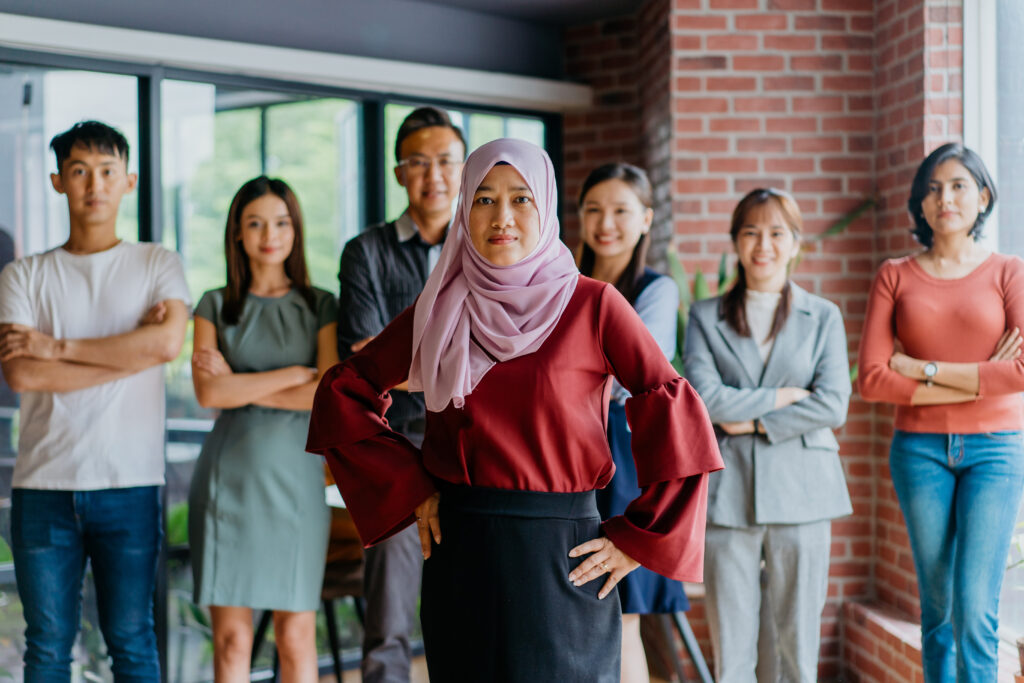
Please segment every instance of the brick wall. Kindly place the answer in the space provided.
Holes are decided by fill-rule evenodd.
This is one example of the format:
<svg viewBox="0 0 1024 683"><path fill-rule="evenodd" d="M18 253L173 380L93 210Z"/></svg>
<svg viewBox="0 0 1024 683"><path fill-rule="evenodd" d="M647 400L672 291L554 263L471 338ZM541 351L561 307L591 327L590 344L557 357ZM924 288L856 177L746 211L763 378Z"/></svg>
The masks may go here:
<svg viewBox="0 0 1024 683"><path fill-rule="evenodd" d="M727 233L729 215L739 197L754 186L773 185L793 192L802 209L807 229L804 256L794 279L811 291L837 302L842 311L854 359L871 281L879 260L913 249L905 203L912 173L927 151L962 133L961 0L649 0L633 17L577 27L568 31L568 74L594 86L598 97L592 110L566 118L566 196L573 199L581 179L594 165L619 158L648 165L658 189L658 216L672 236L674 248L691 274L699 267L713 280L721 253L732 253ZM888 475L887 456L892 409L864 404L855 397L839 442L855 513L834 523L829 600L824 615L820 674L823 679L837 679L843 664L841 606L845 601L880 602L915 619L917 612L916 586L906 533ZM817 239L822 231L868 196L878 204L836 237ZM877 680L846 656L847 676L860 680ZM690 620L699 636L707 634L699 608ZM871 630L850 626L861 640Z"/></svg>
<svg viewBox="0 0 1024 683"><path fill-rule="evenodd" d="M878 43L876 76L878 95L878 145L876 157L879 204L877 215L876 261L904 254L918 247L909 234L912 223L905 204L916 167L928 152L945 142L962 137L962 8L959 2L927 0L881 0L877 6ZM892 431L892 409L888 406L875 406L875 445L877 515L875 588L880 601L916 618L919 614L915 574L904 523L888 471L888 446Z"/></svg>
<svg viewBox="0 0 1024 683"><path fill-rule="evenodd" d="M565 32L566 56L565 70L569 77L591 85L595 94L593 107L589 111L567 114L564 119L563 198L563 236L571 246L577 243L579 230L576 201L580 186L590 171L601 164L619 161L641 164L641 111L637 77L639 66L637 17L626 17L571 27Z"/></svg>
<svg viewBox="0 0 1024 683"><path fill-rule="evenodd" d="M563 234L568 243L575 246L579 239L576 201L580 186L588 173L599 165L622 161L638 165L646 169L653 185L655 201L654 244L650 253L652 262L660 263L672 235L671 176L671 112L669 107L671 58L668 16L669 0L649 0L635 16L617 18L573 27L566 31L566 72L569 77L590 84L595 90L594 106L588 111L569 114L565 118L563 200L565 208Z"/></svg>
<svg viewBox="0 0 1024 683"><path fill-rule="evenodd" d="M805 254L794 278L810 291L835 301L842 309L853 353L857 345L873 263L873 218L870 211L839 236L824 240L815 239L833 222L873 193L874 152L873 17L872 2L813 0L674 0L670 19L673 39L673 216L677 250L691 273L697 267L714 274L721 254L732 252L728 236L728 220L737 200L752 187L770 185L791 191L799 202L806 224ZM840 606L843 599L863 596L869 587L873 494L871 459L871 411L866 405L853 402L847 426L839 436L855 514L834 524L829 600L823 618L820 676L834 678L840 667Z"/></svg>

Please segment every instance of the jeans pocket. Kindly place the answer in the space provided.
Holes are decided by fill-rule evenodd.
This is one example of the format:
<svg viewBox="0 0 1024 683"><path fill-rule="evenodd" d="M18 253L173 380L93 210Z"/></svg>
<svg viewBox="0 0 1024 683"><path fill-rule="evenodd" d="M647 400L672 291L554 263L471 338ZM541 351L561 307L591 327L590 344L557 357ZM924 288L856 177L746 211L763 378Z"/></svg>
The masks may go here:
<svg viewBox="0 0 1024 683"><path fill-rule="evenodd" d="M1002 431L985 432L981 434L987 438L1003 442L1020 442L1024 437L1024 433L1018 430L1006 430Z"/></svg>

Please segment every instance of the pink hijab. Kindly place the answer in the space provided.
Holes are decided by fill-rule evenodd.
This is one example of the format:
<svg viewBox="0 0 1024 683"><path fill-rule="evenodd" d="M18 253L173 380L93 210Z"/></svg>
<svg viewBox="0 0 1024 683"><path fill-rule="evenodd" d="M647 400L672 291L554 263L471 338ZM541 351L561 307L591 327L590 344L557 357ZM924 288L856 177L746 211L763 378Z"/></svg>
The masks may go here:
<svg viewBox="0 0 1024 683"><path fill-rule="evenodd" d="M557 197L553 166L545 151L529 142L511 139L501 139L485 144L471 154L465 164L457 210L439 259L415 306L413 333L413 352L408 385L411 391L424 391L427 410L441 412L452 402L457 409L496 361L504 361L536 351L555 328L575 289L579 274L570 251L559 239L559 224L556 213ZM532 192L540 219L540 238L534 250L520 262L507 266L492 265L473 246L469 232L469 217L476 189L492 167L503 161L517 169Z"/></svg>

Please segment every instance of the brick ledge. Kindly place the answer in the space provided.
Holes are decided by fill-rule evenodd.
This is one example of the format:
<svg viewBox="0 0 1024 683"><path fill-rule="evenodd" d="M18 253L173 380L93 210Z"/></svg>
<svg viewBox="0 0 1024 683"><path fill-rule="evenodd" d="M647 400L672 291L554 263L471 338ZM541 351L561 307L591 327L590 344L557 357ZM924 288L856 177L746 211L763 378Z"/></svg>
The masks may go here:
<svg viewBox="0 0 1024 683"><path fill-rule="evenodd" d="M923 683L923 674L921 666L921 643L919 622L889 607L879 604L848 601L843 604L843 665L851 680L861 683L875 682L880 683L912 682ZM999 681L1014 681L1013 674L1017 672L1017 657L1014 648L1000 641L999 656Z"/></svg>

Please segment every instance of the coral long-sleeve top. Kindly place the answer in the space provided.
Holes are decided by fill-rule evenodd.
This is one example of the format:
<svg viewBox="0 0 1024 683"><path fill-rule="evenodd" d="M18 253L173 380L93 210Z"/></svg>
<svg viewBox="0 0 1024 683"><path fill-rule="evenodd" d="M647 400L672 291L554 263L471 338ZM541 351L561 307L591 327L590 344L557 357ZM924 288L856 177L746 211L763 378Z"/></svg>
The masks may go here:
<svg viewBox="0 0 1024 683"><path fill-rule="evenodd" d="M425 439L421 450L390 429L384 415L391 400L387 390L405 380L411 363L413 310L411 306L359 353L331 369L322 379L314 402L307 450L325 456L365 544L382 541L413 522L414 508L435 491L435 480L487 488L556 492L582 492L606 486L614 472L606 435L609 376L614 376L633 395L625 404L633 435L632 447L642 491L623 514L603 523L604 533L626 554L658 573L680 580L701 580L708 483L707 473L724 467L704 404L687 382L678 376L629 304L613 287L581 276L572 298L554 330L536 352L493 365L460 408L427 413Z"/></svg>
<svg viewBox="0 0 1024 683"><path fill-rule="evenodd" d="M1024 424L1024 404L1019 392L1024 391L1024 357L1003 361L988 361L1004 331L1016 326L1024 332L1024 261L1015 256L992 254L964 278L942 279L929 275L912 255L884 262L871 289L859 354L859 391L864 400L896 403L895 428L911 432L970 433L1021 429ZM939 405L911 405L911 398L919 383L892 371L888 365L897 338L909 356L930 361L978 363L979 395L974 402Z"/></svg>

